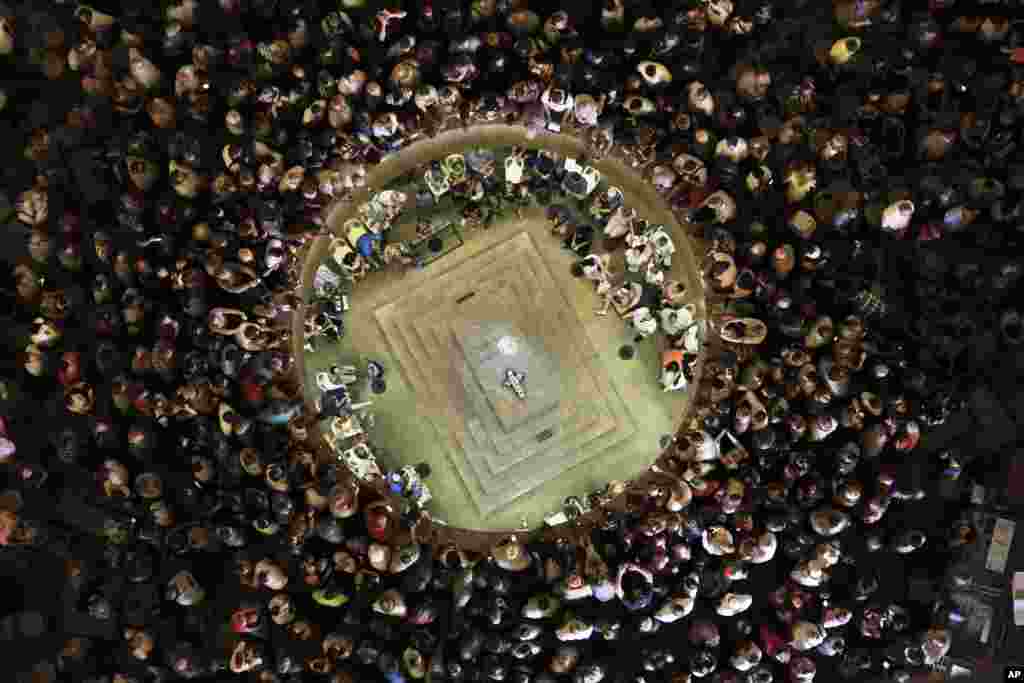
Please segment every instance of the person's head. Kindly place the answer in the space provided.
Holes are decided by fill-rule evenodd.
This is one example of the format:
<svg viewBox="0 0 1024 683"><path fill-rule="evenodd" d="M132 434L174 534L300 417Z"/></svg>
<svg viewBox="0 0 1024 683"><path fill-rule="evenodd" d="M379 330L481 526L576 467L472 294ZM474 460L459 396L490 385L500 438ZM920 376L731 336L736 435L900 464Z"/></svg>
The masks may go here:
<svg viewBox="0 0 1024 683"><path fill-rule="evenodd" d="M65 407L71 412L78 414L88 414L92 409L95 402L94 393L92 389L86 385L80 383L67 391L65 395Z"/></svg>
<svg viewBox="0 0 1024 683"><path fill-rule="evenodd" d="M397 658L392 654L388 652L383 652L378 656L377 663L380 670L384 675L395 673L399 670L399 663Z"/></svg>
<svg viewBox="0 0 1024 683"><path fill-rule="evenodd" d="M271 598L268 606L271 617L275 624L282 625L288 625L295 617L295 606L289 594L283 593L278 593Z"/></svg>
<svg viewBox="0 0 1024 683"><path fill-rule="evenodd" d="M94 594L89 597L88 602L88 612L91 617L97 620L105 621L111 618L112 612L112 606L110 600L105 596L101 594Z"/></svg>
<svg viewBox="0 0 1024 683"><path fill-rule="evenodd" d="M419 476L423 479L425 479L429 477L431 473L431 466L427 463L423 462L416 465L414 469Z"/></svg>

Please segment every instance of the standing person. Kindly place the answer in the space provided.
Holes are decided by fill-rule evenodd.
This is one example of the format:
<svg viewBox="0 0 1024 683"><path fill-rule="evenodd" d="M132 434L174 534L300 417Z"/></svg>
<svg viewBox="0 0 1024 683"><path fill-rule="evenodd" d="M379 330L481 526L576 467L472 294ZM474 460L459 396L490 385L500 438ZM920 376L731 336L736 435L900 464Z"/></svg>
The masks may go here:
<svg viewBox="0 0 1024 683"><path fill-rule="evenodd" d="M567 122L572 114L574 98L571 94L559 87L549 86L542 94L540 100L545 110L548 129L559 131L562 124Z"/></svg>
<svg viewBox="0 0 1024 683"><path fill-rule="evenodd" d="M603 111L607 97L603 94L596 98L588 94L580 94L575 97L573 105L573 118L576 128L585 138L589 137L592 130L599 125L599 118Z"/></svg>
<svg viewBox="0 0 1024 683"><path fill-rule="evenodd" d="M586 137L589 156L592 161L600 161L614 148L615 144L614 128L609 122L605 121L599 123L586 131Z"/></svg>

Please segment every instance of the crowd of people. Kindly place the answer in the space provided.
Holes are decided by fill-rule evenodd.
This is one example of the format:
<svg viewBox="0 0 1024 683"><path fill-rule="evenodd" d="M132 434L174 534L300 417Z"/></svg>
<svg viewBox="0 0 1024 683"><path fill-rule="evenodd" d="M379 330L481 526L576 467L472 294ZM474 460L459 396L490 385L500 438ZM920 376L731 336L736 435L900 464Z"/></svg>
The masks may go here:
<svg viewBox="0 0 1024 683"><path fill-rule="evenodd" d="M1024 103L1024 35L1001 1L963 10L950 0L917 4L882 0L590 3L546 14L515 0L326 3L315 0L185 1L114 9L68 3L0 6L0 121L3 127L5 233L25 240L5 253L5 353L2 379L0 552L56 556L65 568L66 610L92 623L87 633L71 628L42 680L115 683L245 676L266 683L304 680L573 681L802 681L874 674L901 681L947 654L958 615L942 598L914 603L894 584L909 565L941 571L979 536L956 510L929 508L937 480L970 478L969 453L930 458L917 450L922 430L943 422L978 381L977 369L994 353L1019 346L1023 167L1018 140ZM325 452L294 367L303 245L324 230L324 210L365 183L366 168L422 137L489 121L524 125L534 143L553 131L578 133L596 158L615 153L643 174L708 248L704 257L710 304L717 308L700 377L687 378L686 308L669 323L652 309L632 322L639 337L661 328L682 330L682 357L666 360L666 388L693 381L697 420L669 441L651 472L592 495L593 512L552 536L508 535L484 551L431 543L384 493ZM656 229L615 208L600 229L625 247L627 270L648 282L647 262L663 262ZM600 275L607 266L554 210L552 221L613 307L635 296ZM381 245L366 225L339 260L356 274ZM561 179L568 195L595 194L594 175L582 161ZM441 159L425 180L434 195L458 165ZM394 485L416 497L415 469ZM606 191L591 206L618 201Z"/></svg>

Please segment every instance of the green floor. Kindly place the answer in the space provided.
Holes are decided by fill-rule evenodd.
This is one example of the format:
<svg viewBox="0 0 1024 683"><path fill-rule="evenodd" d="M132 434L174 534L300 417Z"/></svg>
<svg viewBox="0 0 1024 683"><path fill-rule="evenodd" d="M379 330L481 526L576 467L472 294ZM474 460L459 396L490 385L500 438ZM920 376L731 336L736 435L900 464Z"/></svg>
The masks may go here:
<svg viewBox="0 0 1024 683"><path fill-rule="evenodd" d="M619 346L632 342L632 334L613 312L603 318L593 313L601 304L590 283L573 278L568 270L575 259L549 232L540 206L526 210L522 222L512 213L485 230L463 232L466 244L426 267L404 272L395 263L382 272L371 273L353 292L345 337L335 345L321 344L316 352L305 355L307 386L315 387L314 373L335 364L352 364L363 370L367 360L381 361L387 369L387 392L371 396L365 382L358 382L356 400L373 400L374 426L369 429L370 439L383 469L428 461L433 471L428 483L435 498L429 508L434 517L454 526L479 529L511 529L541 525L544 516L558 510L566 494L584 495L613 479L627 479L643 471L657 455L659 437L674 432L689 400L687 392L663 393L657 381L662 339L659 334L637 345L637 356L628 362L618 359ZM595 373L607 377L606 392L625 408L616 423L619 436L589 441L590 459L534 486L524 479L520 496L497 509L483 514L478 503L488 495L460 458L457 443L443 425L459 418L412 380L406 350L393 348L376 315L385 307L429 286L439 278L528 233L544 266L564 298L564 309L585 334ZM389 242L414 238L416 222L422 211L406 211L391 231ZM451 203L429 214L438 224L452 216ZM671 273L688 266L681 257Z"/></svg>

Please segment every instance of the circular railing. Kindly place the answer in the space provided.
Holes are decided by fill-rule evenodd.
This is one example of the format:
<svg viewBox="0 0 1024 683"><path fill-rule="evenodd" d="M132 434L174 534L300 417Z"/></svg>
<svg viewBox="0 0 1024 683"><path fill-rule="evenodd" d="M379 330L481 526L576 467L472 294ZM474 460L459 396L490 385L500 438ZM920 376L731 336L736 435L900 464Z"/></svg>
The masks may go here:
<svg viewBox="0 0 1024 683"><path fill-rule="evenodd" d="M302 303L293 319L292 341L296 372L300 378L306 378L303 327L312 292L314 273L327 256L328 247L335 236L343 237L342 226L372 194L386 188L389 183L422 166L424 162L480 146L519 145L526 148L547 149L565 156L586 157L589 151L587 144L575 136L565 133L547 133L532 137L523 125L481 123L469 127L446 131L403 147L400 152L386 157L378 164L366 169L365 184L325 210L324 224L328 231L308 242L303 258L301 278ZM689 387L690 399L676 423L677 433L693 428L702 389L703 367L708 349L718 344L715 326L710 321L704 282L693 247L703 250L702 239L685 228L686 213L675 213L644 173L646 167L637 165L634 157L614 149L609 155L590 161L608 182L621 188L629 205L643 208L641 212L650 222L668 225L676 239L678 258L690 267L683 269L687 291L698 293L698 319L707 321L705 343L698 356L694 380ZM664 483L665 477L657 463L667 454L664 450L652 459L650 467L627 482L618 482L609 489L609 496L597 507L566 524L537 530L545 537L570 539L598 524L609 514L628 507L632 495ZM415 530L415 540L443 546L454 544L470 552L485 552L501 539L515 533L531 533L526 531L485 531L431 524L427 521ZM370 493L390 501L392 511L399 509L384 480L360 483ZM312 424L313 439L319 444L321 462L336 461L334 452L321 436L319 424ZM317 415L314 400L306 391L306 409L309 415ZM399 532L395 542L401 542L410 532Z"/></svg>

